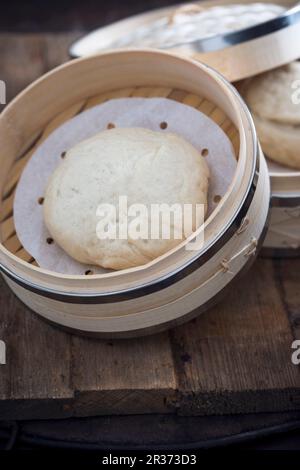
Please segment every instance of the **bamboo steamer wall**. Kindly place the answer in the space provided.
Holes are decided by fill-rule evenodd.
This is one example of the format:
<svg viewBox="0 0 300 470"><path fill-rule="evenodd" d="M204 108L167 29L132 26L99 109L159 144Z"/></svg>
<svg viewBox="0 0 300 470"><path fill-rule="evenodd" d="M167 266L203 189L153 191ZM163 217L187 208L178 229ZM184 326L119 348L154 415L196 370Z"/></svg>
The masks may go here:
<svg viewBox="0 0 300 470"><path fill-rule="evenodd" d="M151 333L184 321L206 309L245 267L253 260L263 233L269 207L269 181L265 162L258 146L251 118L243 102L233 88L220 76L204 65L166 53L152 50L118 51L71 62L49 73L30 86L13 101L0 116L1 161L2 169L0 182L2 194L0 264L6 280L17 296L35 311L50 321L79 332L108 336L131 336ZM236 174L228 191L214 212L205 222L205 244L197 253L186 250L184 244L145 266L102 275L80 276L63 275L40 268L20 244L14 229L12 207L14 190L23 168L32 152L49 133L62 123L84 109L114 97L122 96L165 96L195 107L211 117L229 136L236 151L238 162Z"/></svg>

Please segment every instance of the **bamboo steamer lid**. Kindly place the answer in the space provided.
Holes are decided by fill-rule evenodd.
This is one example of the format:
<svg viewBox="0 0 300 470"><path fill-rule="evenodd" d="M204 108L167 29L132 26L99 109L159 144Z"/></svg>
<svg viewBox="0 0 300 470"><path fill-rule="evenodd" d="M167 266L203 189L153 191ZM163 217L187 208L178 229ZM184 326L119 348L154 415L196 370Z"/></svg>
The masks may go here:
<svg viewBox="0 0 300 470"><path fill-rule="evenodd" d="M86 55L108 48L113 48L115 44L139 44L148 33L149 38L154 33L154 43L164 49L171 49L178 53L192 57L211 66L220 72L231 82L236 82L294 61L300 58L300 4L295 4L295 0L266 0L258 5L248 0L211 0L213 1L194 2L189 5L171 7L157 10L130 18L100 29L76 42L70 47L70 54L74 56ZM262 253L268 256L283 257L300 256L300 172L268 163L272 191L270 225ZM198 28L202 24L213 30L212 34L205 34L196 30L191 35L188 31L185 38L180 35L180 28L184 27L184 22L178 22L176 28L173 27L180 15L185 15L187 24L199 15ZM158 33L173 28L172 42L167 34L161 34L161 43ZM232 30L226 31L226 23ZM163 24L159 32L159 21ZM256 19L252 16L257 9ZM241 26L229 22L238 22Z"/></svg>
<svg viewBox="0 0 300 470"><path fill-rule="evenodd" d="M2 195L0 229L0 269L7 283L19 298L33 310L47 320L75 332L106 337L129 337L153 333L181 323L196 316L218 301L221 295L254 260L263 239L269 208L270 191L267 167L257 141L251 115L236 90L219 74L203 64L165 52L146 49L115 51L72 61L48 73L25 90L7 106L0 116L0 137L2 142L0 187ZM30 157L33 148L37 148L46 136L61 124L76 114L106 100L124 96L165 97L188 104L208 115L226 132L235 150L237 166L233 180L227 192L204 224L205 234L203 246L195 251L186 250L184 243L150 263L141 267L95 275L65 275L40 268L19 242L15 229L12 207L14 192L23 168Z"/></svg>
<svg viewBox="0 0 300 470"><path fill-rule="evenodd" d="M95 31L75 42L70 48L70 53L74 58L101 52L105 50L123 47L152 47L168 50L194 58L211 66L220 72L230 81L234 82L280 66L290 62L300 57L300 43L299 39L300 23L300 5L295 5L289 0L268 0L258 3L247 0L214 0L197 2L160 9L135 16L112 24ZM178 20L183 17L182 22Z"/></svg>

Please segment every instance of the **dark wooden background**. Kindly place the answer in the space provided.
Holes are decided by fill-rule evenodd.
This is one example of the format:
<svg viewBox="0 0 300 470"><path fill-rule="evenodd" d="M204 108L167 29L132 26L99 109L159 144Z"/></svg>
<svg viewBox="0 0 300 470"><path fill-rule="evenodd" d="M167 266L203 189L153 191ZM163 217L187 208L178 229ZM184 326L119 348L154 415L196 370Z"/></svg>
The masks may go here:
<svg viewBox="0 0 300 470"><path fill-rule="evenodd" d="M18 32L72 31L87 31L135 14L141 13L148 10L180 3L184 3L184 0L151 0L75 0L10 0L12 1L1 1L0 29L3 31Z"/></svg>
<svg viewBox="0 0 300 470"><path fill-rule="evenodd" d="M186 415L200 415L300 410L300 391L299 368L291 363L292 341L300 336L300 259L286 260L259 259L244 279L240 280L222 303L194 321L165 333L143 339L115 341L100 341L72 336L46 324L23 305L10 291L1 278L0 283L0 338L7 343L7 365L0 367L0 419L48 418L105 414L152 413L170 413ZM9 100L28 84L48 70L68 59L68 46L86 30L146 9L172 2L160 1L95 2L87 1L61 2L5 2L4 11L1 4L0 29L0 79L6 80Z"/></svg>

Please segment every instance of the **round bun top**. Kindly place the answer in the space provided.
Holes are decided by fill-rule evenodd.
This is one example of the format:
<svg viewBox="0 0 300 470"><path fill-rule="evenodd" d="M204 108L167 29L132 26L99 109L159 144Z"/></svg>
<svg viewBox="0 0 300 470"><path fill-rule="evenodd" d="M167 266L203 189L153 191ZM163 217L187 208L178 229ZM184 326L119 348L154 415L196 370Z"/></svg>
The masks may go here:
<svg viewBox="0 0 300 470"><path fill-rule="evenodd" d="M105 268L120 269L142 265L163 254L178 244L196 229L195 222L188 233L182 234L182 221L170 218L168 222L171 236L165 240L162 236L163 224L157 229L154 225L157 221L151 212L153 205L164 204L168 206L190 204L195 208L196 203L203 204L206 208L209 171L204 157L189 143L175 134L151 131L143 128L114 128L102 132L78 144L67 152L62 161L51 177L45 194L44 209L45 222L53 238L70 256L83 263L98 265ZM129 212L135 203L143 206L143 211L134 215ZM135 239L134 234L145 229L147 236ZM151 229L158 230L159 238L150 234ZM140 229L134 225L137 219L141 225ZM106 239L102 236L109 230L110 234ZM128 224L125 234L120 230Z"/></svg>

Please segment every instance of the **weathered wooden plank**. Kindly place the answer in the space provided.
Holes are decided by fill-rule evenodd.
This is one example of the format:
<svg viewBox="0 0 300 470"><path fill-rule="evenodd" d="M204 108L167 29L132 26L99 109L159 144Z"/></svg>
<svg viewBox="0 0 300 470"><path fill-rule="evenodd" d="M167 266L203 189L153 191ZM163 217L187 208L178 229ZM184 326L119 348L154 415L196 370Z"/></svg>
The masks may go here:
<svg viewBox="0 0 300 470"><path fill-rule="evenodd" d="M73 386L78 393L82 393L82 403L90 403L92 407L98 402L98 414L124 414L124 410L129 413L169 412L172 408L170 405L175 396L177 385L172 354L168 334L164 333L142 339L118 340L112 341L94 340L77 337L72 338L72 353L77 362L73 366L72 374Z"/></svg>
<svg viewBox="0 0 300 470"><path fill-rule="evenodd" d="M46 417L111 413L168 412L177 386L171 349L167 333L142 340L123 341L114 343L70 336L43 322L18 301L1 280L0 301L1 321L0 338L7 342L8 348L7 365L1 369L0 396L0 416L20 419L29 416L39 418ZM12 89L13 94L43 72L61 62L67 58L66 49L71 35L49 35L43 36L30 36L25 39L26 47L20 42L23 37L12 37L12 49L17 57L22 52L24 61L30 61L33 53L36 59L31 75L21 76ZM11 63L11 59L6 53L2 65L12 80L17 72L17 61ZM0 52L5 41L7 48L10 35L0 36ZM9 218L4 224L5 234L11 233ZM12 237L14 244L19 242ZM48 130L53 129L51 123ZM9 62L8 70L5 66ZM165 94L165 89L160 92ZM14 338L13 332L17 332Z"/></svg>
<svg viewBox="0 0 300 470"><path fill-rule="evenodd" d="M182 394L181 412L195 414L237 412L251 412L284 410L300 408L300 380L298 368L291 363L291 344L293 339L286 311L274 275L272 261L260 259L245 279L241 279L223 302L196 320L174 330L171 335L179 384L179 390ZM300 302L297 296L295 310L300 311Z"/></svg>

